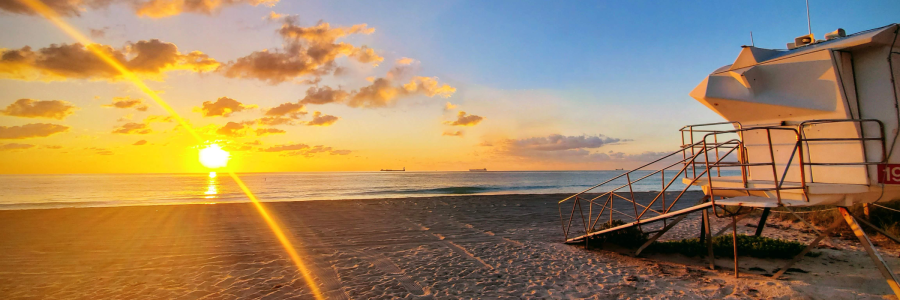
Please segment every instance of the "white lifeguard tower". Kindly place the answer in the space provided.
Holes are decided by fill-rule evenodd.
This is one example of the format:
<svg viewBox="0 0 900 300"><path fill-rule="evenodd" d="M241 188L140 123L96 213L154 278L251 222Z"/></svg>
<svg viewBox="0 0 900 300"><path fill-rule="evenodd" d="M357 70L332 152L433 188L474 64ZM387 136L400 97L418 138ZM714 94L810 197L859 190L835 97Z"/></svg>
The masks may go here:
<svg viewBox="0 0 900 300"><path fill-rule="evenodd" d="M702 212L706 239L712 259L711 238L707 213L710 208L717 216L734 218L753 209L764 209L757 230L758 236L772 207L836 206L844 218L825 231L799 255L773 277L778 277L830 233L845 222L849 224L895 293L900 297L897 275L892 272L872 245L860 225L874 226L849 214L847 207L858 204L866 205L900 199L900 148L896 145L900 130L900 37L900 24L886 26L848 35L841 29L826 35L826 40L816 40L812 34L799 37L785 51L744 46L734 63L717 69L700 83L689 95L724 118L727 122L684 126L681 130L683 145L679 150L648 164L560 201L560 214L567 243L582 243L595 236L643 224L667 220L666 225L637 250L638 254L689 213ZM641 203L632 196L623 196L635 182L662 178L660 193L650 203ZM700 186L705 196L694 207L672 210L690 186ZM596 230L602 214L608 213L611 222L614 213L631 218L631 222L612 228ZM666 190L679 178L686 186L677 197L666 204ZM612 203L619 200L630 202L634 215L627 209L614 209Z"/></svg>

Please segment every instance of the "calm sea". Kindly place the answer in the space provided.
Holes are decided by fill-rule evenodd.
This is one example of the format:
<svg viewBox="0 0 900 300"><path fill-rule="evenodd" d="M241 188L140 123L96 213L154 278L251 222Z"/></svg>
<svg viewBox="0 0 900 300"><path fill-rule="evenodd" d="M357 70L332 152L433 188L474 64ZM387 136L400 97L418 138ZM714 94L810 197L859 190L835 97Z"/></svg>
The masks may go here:
<svg viewBox="0 0 900 300"><path fill-rule="evenodd" d="M261 201L287 201L413 197L446 195L575 193L619 175L625 171L537 171L533 172L334 172L312 173L247 173L238 175ZM57 208L208 203L245 202L249 201L232 179L224 172L213 178L205 174L85 174L63 175L0 175L0 209ZM661 189L660 178L659 174L633 185L634 191L657 191ZM597 190L603 192L626 183L624 177ZM679 178L670 189L680 191L684 186ZM650 173L638 171L630 175L634 179ZM669 180L676 171L667 172Z"/></svg>

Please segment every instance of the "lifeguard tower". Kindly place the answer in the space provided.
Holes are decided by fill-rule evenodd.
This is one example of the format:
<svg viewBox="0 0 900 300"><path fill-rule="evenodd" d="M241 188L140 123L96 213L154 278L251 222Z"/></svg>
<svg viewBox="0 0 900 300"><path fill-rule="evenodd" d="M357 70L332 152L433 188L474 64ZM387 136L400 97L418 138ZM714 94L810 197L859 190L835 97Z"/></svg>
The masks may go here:
<svg viewBox="0 0 900 300"><path fill-rule="evenodd" d="M710 251L710 267L713 257L708 215L710 208L718 217L732 217L732 230L738 217L754 209L764 210L756 232L759 236L771 208L779 207L836 206L844 218L823 232L801 253L773 277L778 277L829 234L845 222L850 226L894 292L900 297L897 275L890 270L861 228L861 224L878 229L864 220L854 218L846 208L857 204L872 205L900 198L900 148L896 145L900 130L900 87L895 79L900 79L900 26L894 24L849 35L841 29L826 35L824 40L816 40L812 34L799 37L784 50L778 50L744 46L734 63L715 70L690 93L692 97L724 118L728 122L684 126L680 131L683 143L680 149L657 160L560 201L560 214L566 243L585 243L592 237L644 224L665 221L665 226L636 251L636 255L690 213L702 212L704 236ZM630 192L637 181L661 179L659 193L650 203L637 201ZM625 218L627 224L600 230L596 228L605 222L607 213L611 222L615 215ZM703 199L682 199L690 187L700 187L704 195ZM678 179L686 186L672 200L670 187ZM678 201L689 201L698 205L675 210ZM735 271L737 276L737 255L735 255Z"/></svg>

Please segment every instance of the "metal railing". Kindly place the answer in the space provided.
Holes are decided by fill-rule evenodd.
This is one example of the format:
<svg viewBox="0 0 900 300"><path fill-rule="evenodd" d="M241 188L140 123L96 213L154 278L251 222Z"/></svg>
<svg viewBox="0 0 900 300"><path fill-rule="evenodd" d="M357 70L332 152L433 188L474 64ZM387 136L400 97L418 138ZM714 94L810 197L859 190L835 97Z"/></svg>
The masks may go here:
<svg viewBox="0 0 900 300"><path fill-rule="evenodd" d="M808 182L812 182L812 166L872 165L885 162L884 124L875 119L829 119L805 121L796 126L770 126L745 128L738 122L726 122L691 125L680 128L683 144L680 149L653 161L581 191L558 202L558 207L561 223L566 241L573 233L572 225L577 210L583 225L581 229L587 235L596 230L601 218L608 213L610 225L617 214L637 223L638 228L646 213L652 212L654 217L669 213L690 188L702 178L706 179L707 194L704 198L711 202L714 209L717 196L715 191L723 192L728 190L744 192L748 196L754 193L773 193L778 205L782 204L782 190L799 190L804 200L809 203L807 184L807 166L810 174ZM864 162L809 162L809 143L847 141L859 141L863 144ZM861 133L858 138L808 138L804 130L807 126L833 123L856 123ZM791 154L779 175L779 164L775 156L775 145L772 141L772 132L787 132L794 135ZM635 198L634 185L649 178L659 175L661 189L650 202L644 205ZM767 151L754 153L767 155L766 160L752 162L744 139L745 135L754 132L764 132ZM715 187L713 177L721 177L721 168L740 167L742 187ZM750 186L750 167L772 167L772 186L759 186L759 181L753 181L754 186ZM882 156L879 162L869 162L865 142L880 141ZM672 185L683 173L685 186L671 202L667 203L666 193ZM868 123L876 123L880 128L878 137L866 137L862 127ZM797 158L799 180L787 181L791 185L785 186L789 171ZM631 202L633 215L614 208L616 200ZM666 181L666 171L678 165L682 166L670 180ZM562 207L570 201L572 206L568 219L564 217ZM731 124L735 130L716 130L708 127ZM652 171L648 174L635 179L631 178L639 171ZM718 141L725 135L736 135L738 138L729 138L723 142ZM614 185L615 180L625 179L625 184ZM694 137L697 133L704 134L699 141ZM610 187L608 191L593 193L605 187ZM724 160L732 154L736 161ZM652 208L658 201L662 204L656 209ZM679 161L676 155L680 152L682 156ZM804 153L803 145L808 147Z"/></svg>
<svg viewBox="0 0 900 300"><path fill-rule="evenodd" d="M705 145L703 141L692 144L635 169L614 177L566 198L558 202L558 208L565 238L569 238L572 227L572 223L576 218L575 214L577 210L583 225L584 234L588 234L595 230L600 219L607 211L611 222L616 214L627 217L633 220L640 220L648 211L660 215L669 212L697 180L708 173L709 168L704 169L699 176L693 178L670 203L666 204L666 193L672 185L692 164L688 163L710 151L719 151L720 147L724 153L715 163L721 163L723 159L736 150L742 148L739 140L733 139L713 145ZM633 184L647 179L659 174L661 191L646 205L640 204L635 198ZM624 177L626 183L612 188L595 196L589 195L588 193ZM615 199L623 200L632 203L633 215L621 211L614 208ZM638 171L648 170L653 166L663 166L648 174L633 180L631 175ZM572 208L567 222L562 212L563 205L572 200ZM667 183L665 171L679 165L683 165ZM672 157L689 150L695 151L691 156L675 161L671 161ZM652 208L657 201L661 201L661 209L657 210ZM628 197L623 196L617 191L627 189ZM601 206L595 216L594 210L595 206ZM585 210L583 203L587 206L587 218L584 214ZM696 150L698 145L704 145L702 149ZM603 204L600 205L598 199L604 199ZM639 212L638 207L642 208Z"/></svg>

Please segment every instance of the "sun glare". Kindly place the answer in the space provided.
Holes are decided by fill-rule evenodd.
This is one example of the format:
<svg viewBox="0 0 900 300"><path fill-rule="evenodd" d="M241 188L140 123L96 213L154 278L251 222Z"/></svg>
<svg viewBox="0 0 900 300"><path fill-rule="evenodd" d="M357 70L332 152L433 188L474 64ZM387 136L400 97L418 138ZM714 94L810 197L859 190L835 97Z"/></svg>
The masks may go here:
<svg viewBox="0 0 900 300"><path fill-rule="evenodd" d="M199 159L201 164L206 167L214 169L224 167L226 166L230 158L230 154L226 151L222 149L219 145L215 144L211 144L204 148L199 151Z"/></svg>

